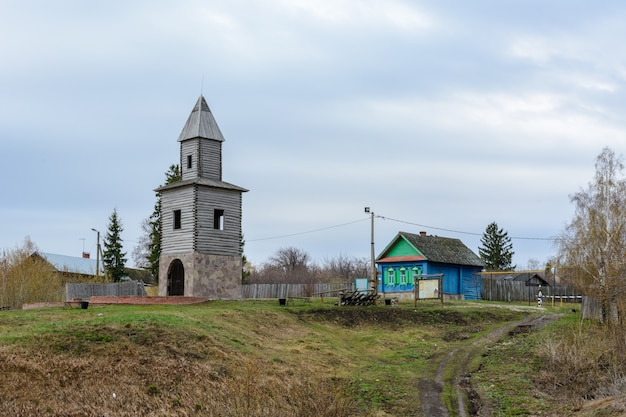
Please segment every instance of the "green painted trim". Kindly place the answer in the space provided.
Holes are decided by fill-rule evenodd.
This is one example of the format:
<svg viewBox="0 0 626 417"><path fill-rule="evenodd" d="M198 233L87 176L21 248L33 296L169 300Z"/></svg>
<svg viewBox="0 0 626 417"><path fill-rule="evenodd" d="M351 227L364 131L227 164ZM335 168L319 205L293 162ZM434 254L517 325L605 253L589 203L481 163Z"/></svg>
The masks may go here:
<svg viewBox="0 0 626 417"><path fill-rule="evenodd" d="M403 238L401 238L387 251L385 255L386 257L401 256L425 256L421 252Z"/></svg>

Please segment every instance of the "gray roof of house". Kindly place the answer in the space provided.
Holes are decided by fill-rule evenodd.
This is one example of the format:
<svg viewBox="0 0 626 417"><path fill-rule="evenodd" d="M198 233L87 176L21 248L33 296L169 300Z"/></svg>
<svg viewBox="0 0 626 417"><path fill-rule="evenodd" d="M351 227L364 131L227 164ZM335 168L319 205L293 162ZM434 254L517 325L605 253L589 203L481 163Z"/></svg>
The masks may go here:
<svg viewBox="0 0 626 417"><path fill-rule="evenodd" d="M97 260L92 258L73 257L71 256L48 253L40 252L35 252L52 265L58 272L64 272L77 273L87 275L96 275L96 270ZM103 266L101 261L100 269L100 273L103 273Z"/></svg>
<svg viewBox="0 0 626 417"><path fill-rule="evenodd" d="M481 259L458 239L440 237L428 235L422 236L422 235L403 232L399 232L399 235L405 239L425 256L428 261L433 262L484 267L484 264Z"/></svg>
<svg viewBox="0 0 626 417"><path fill-rule="evenodd" d="M199 138L197 137L216 140L222 142L225 140L212 114L210 109L203 96L201 95L194 107L186 123L179 136L178 141L182 142L188 139Z"/></svg>

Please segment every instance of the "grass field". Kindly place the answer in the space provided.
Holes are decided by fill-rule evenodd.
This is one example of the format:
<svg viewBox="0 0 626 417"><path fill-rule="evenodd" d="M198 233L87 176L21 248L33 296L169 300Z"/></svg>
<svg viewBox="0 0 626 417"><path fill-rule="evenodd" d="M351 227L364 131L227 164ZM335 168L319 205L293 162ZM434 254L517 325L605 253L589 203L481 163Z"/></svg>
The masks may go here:
<svg viewBox="0 0 626 417"><path fill-rule="evenodd" d="M399 306L337 307L331 303L301 302L282 307L275 301L255 301L235 302L216 301L202 304L182 306L90 306L87 310L60 308L0 312L0 416L88 416L97 415L120 416L143 415L168 416L399 416L420 415L419 378L432 373L438 359L456 347L469 343L495 327L538 311L526 308L512 309L472 302L449 303L443 308L436 303L420 303L416 309L410 302ZM493 415L529 415L517 409L537 409L549 416L552 409L549 399L536 398L535 388L524 381L533 370L532 335L492 349L473 366L483 370L478 379L482 389L501 410L513 410L518 413ZM510 355L524 355L521 362L509 361L511 369L501 367L497 362Z"/></svg>

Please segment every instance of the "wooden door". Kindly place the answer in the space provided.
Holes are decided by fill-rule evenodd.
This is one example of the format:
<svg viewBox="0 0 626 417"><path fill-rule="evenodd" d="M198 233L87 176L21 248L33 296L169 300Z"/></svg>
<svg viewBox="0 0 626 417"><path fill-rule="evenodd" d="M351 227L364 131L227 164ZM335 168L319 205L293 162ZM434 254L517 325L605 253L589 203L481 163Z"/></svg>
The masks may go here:
<svg viewBox="0 0 626 417"><path fill-rule="evenodd" d="M171 263L168 275L168 295L173 296L184 296L184 268L182 262L178 259L176 259Z"/></svg>

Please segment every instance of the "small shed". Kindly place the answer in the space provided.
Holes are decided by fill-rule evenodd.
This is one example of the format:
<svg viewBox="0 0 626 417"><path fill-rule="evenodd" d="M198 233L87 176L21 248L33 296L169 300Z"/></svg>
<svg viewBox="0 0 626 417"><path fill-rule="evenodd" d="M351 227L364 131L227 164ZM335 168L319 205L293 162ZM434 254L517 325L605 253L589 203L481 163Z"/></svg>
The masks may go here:
<svg viewBox="0 0 626 417"><path fill-rule="evenodd" d="M549 286L549 284L544 278L542 273L532 272L524 272L522 273L512 273L508 275L505 275L502 279L506 281L524 282L528 286Z"/></svg>

